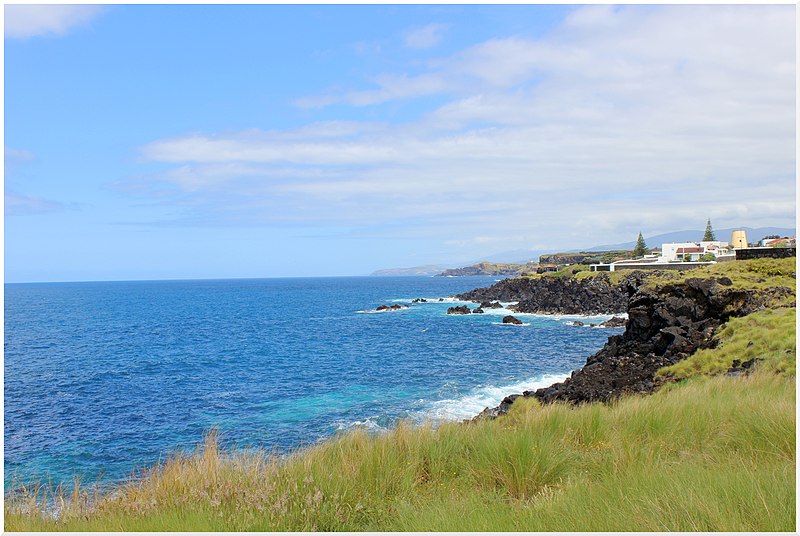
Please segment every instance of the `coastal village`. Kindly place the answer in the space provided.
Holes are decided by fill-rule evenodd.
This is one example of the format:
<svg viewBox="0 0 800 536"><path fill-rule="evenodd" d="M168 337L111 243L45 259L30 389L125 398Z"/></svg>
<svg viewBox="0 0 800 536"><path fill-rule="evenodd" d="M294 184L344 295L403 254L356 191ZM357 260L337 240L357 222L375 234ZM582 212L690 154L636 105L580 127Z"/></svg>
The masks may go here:
<svg viewBox="0 0 800 536"><path fill-rule="evenodd" d="M745 229L734 229L728 241L718 240L709 219L701 240L695 241L661 243L660 247L648 248L640 232L634 250L588 251L573 253L558 253L542 255L536 260L523 264L482 262L466 267L446 270L438 275L447 277L488 275L501 276L515 276L556 272L575 265L583 265L591 271L604 272L626 269L649 270L685 270L725 262L763 258L784 258L796 256L796 237L769 235L752 242Z"/></svg>
<svg viewBox="0 0 800 536"><path fill-rule="evenodd" d="M590 264L591 271L615 271L621 269L672 269L683 270L723 262L761 258L783 258L796 256L796 237L769 237L761 239L757 244L749 243L745 230L734 230L729 242L715 240L709 223L704 240L697 242L687 242L665 243L642 256L631 259L622 259L613 262Z"/></svg>

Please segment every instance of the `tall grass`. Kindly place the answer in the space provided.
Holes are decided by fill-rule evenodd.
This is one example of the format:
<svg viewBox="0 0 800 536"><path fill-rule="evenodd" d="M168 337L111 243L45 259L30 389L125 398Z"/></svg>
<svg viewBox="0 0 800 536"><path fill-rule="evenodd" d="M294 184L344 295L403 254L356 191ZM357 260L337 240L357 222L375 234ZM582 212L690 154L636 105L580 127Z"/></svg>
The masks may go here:
<svg viewBox="0 0 800 536"><path fill-rule="evenodd" d="M760 368L781 374L794 376L796 365L796 308L783 308L760 311L741 318L734 318L727 322L715 337L717 344L716 348L699 350L688 358L658 371L658 376L670 377L678 380L701 375L709 375L723 373L732 367L735 360L743 362L755 359L760 360Z"/></svg>
<svg viewBox="0 0 800 536"><path fill-rule="evenodd" d="M446 424L437 428L402 426L378 437L357 430L282 459L259 452L221 452L215 434L210 434L194 454L175 457L141 477L91 500L80 499L80 490L62 494L63 505L56 521L40 499L25 493L6 497L5 530L248 531L492 531L629 531L634 530L791 531L795 530L795 380L762 371L743 378L720 377L674 385L646 398L628 397L609 405L540 406L531 400L519 399L505 418L471 424Z"/></svg>

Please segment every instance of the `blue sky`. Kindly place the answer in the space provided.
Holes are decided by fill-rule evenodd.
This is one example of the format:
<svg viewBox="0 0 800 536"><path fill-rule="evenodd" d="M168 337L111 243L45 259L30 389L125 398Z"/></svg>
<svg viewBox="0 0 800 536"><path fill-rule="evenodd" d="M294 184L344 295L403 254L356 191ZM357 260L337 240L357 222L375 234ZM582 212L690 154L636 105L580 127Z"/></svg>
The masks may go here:
<svg viewBox="0 0 800 536"><path fill-rule="evenodd" d="M380 268L476 260L485 255L513 249L573 249L688 228L702 229L708 216L716 227L795 226L795 6L159 6L155 5L73 6L5 6L5 281L41 281L339 275L363 275Z"/></svg>

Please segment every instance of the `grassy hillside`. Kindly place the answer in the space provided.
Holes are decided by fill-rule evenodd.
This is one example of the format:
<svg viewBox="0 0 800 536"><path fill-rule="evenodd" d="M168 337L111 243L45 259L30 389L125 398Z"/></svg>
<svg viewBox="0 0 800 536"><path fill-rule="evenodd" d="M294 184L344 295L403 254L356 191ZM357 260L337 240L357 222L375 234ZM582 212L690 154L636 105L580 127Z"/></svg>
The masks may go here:
<svg viewBox="0 0 800 536"><path fill-rule="evenodd" d="M646 288L657 290L661 285L683 281L689 278L726 277L731 279L733 288L746 288L758 290L765 290L784 287L792 292L786 293L785 300L776 301L772 306L779 307L793 306L795 302L796 279L793 275L796 271L796 258L774 259L769 258L744 261L724 262L683 271L671 270L663 270L655 272L643 271L649 275L645 283ZM599 279L613 285L619 283L634 270L624 269L611 272L591 272L589 265L573 265L554 272L528 275L532 279L551 277L573 277L580 280L587 279Z"/></svg>
<svg viewBox="0 0 800 536"><path fill-rule="evenodd" d="M716 336L717 348L700 350L687 359L659 370L658 375L678 380L705 375L711 375L723 373L733 367L735 360L740 363L752 360L758 361L759 368L783 375L794 376L796 367L796 308L785 308L781 309L768 309L744 317L731 319Z"/></svg>
<svg viewBox="0 0 800 536"><path fill-rule="evenodd" d="M466 531L510 530L521 531L794 531L795 525L795 380L764 371L744 378L719 377L672 386L647 398L625 398L612 405L536 407L530 399L514 405L506 418L466 425L448 424L437 429L401 427L379 437L357 431L327 442L281 462L258 453L222 454L212 434L196 455L174 459L140 479L89 503L82 494L66 495L57 523L39 512L42 496L6 498L5 530L248 531L281 531L285 530Z"/></svg>
<svg viewBox="0 0 800 536"><path fill-rule="evenodd" d="M471 276L480 275L487 276L518 275L524 273L535 272L538 266L537 263L518 264L506 263L481 262L465 267L445 270L438 275L443 276Z"/></svg>

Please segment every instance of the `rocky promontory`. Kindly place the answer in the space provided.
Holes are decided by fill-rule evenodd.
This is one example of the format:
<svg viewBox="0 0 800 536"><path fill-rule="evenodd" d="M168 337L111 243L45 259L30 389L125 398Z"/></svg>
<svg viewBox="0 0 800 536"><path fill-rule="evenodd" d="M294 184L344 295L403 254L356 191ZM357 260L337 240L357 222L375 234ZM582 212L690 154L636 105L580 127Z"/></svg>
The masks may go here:
<svg viewBox="0 0 800 536"><path fill-rule="evenodd" d="M625 277L618 283L613 283L607 274L599 274L594 277L579 279L572 277L557 277L519 278L503 280L489 287L478 289L455 296L459 300L483 303L492 301L509 302L519 302L507 308L514 312L527 313L579 314L587 315L620 313L626 311L629 298L649 274L636 271Z"/></svg>
<svg viewBox="0 0 800 536"><path fill-rule="evenodd" d="M538 265L537 263L518 264L508 263L499 263L481 262L465 267L445 270L437 275L443 277L483 276L509 276L514 277L529 272L535 272Z"/></svg>
<svg viewBox="0 0 800 536"><path fill-rule="evenodd" d="M544 403L559 401L578 403L611 400L628 393L650 393L660 386L655 374L659 369L685 359L698 350L715 346L714 336L720 326L733 317L744 316L765 308L778 301L794 303L793 289L781 286L753 288L733 284L729 277L691 277L673 282L668 281L646 284L647 275L632 273L607 291L597 286L568 279L541 282L516 280L462 295L461 300L473 295L478 299L496 298L506 301L515 300L514 291L520 292L516 299L551 312L558 307L573 307L579 296L592 300L582 311L611 313L610 309L602 310L608 304L615 308L624 303L628 318L624 334L611 336L600 351L588 358L584 367L575 371L563 382L533 391L524 391L521 396L533 397ZM491 418L504 413L517 397L512 395L505 398L499 407L488 409L475 418ZM538 298L530 295L536 289L544 291L545 295ZM562 291L564 296L549 295Z"/></svg>

